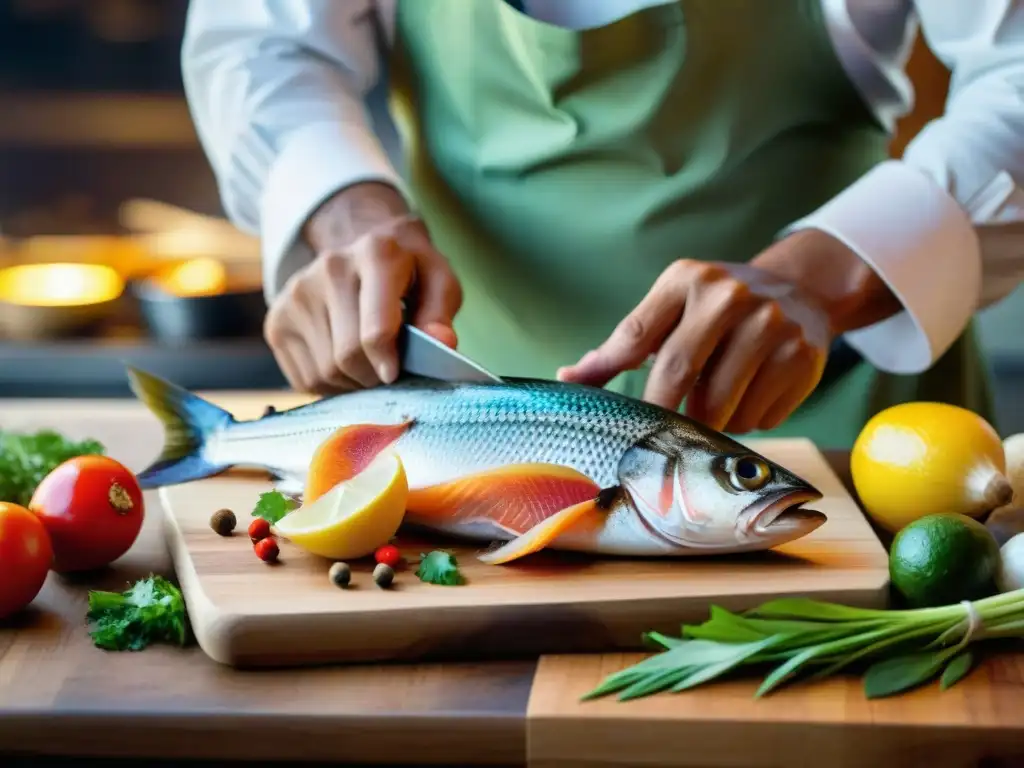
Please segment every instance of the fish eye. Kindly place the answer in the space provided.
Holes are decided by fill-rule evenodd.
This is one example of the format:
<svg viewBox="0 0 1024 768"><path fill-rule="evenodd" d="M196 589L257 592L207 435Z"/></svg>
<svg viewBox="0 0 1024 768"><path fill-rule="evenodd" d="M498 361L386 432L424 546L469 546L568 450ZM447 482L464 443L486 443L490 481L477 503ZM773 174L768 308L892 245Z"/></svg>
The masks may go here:
<svg viewBox="0 0 1024 768"><path fill-rule="evenodd" d="M755 491L761 488L770 480L771 471L766 462L755 456L742 456L735 459L731 464L729 475L730 482L735 489L741 491Z"/></svg>

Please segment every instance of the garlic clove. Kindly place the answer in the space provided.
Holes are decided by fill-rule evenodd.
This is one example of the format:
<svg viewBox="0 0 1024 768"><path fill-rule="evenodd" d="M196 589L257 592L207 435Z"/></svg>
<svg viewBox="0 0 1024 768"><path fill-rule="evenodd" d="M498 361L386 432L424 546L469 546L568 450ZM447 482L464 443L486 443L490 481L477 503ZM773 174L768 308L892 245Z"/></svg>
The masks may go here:
<svg viewBox="0 0 1024 768"><path fill-rule="evenodd" d="M1000 549L1001 559L1000 569L996 578L996 585L1000 592L1010 592L1024 587L1024 534L1017 534L1008 540Z"/></svg>

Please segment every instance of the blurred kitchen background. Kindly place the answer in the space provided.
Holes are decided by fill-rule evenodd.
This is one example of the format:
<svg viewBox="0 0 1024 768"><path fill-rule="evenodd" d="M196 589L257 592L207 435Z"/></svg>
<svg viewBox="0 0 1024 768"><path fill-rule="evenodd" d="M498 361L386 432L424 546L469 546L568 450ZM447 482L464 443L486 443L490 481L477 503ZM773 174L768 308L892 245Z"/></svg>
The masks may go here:
<svg viewBox="0 0 1024 768"><path fill-rule="evenodd" d="M258 243L224 222L213 175L200 149L182 92L179 57L187 0L0 0L0 266L18 268L0 272L0 396L123 396L125 361L167 376L189 388L265 388L285 385L259 333L264 309L259 283ZM1000 433L1024 432L1024 410L1017 404L1024 389L1024 292L1020 291L983 315L984 342L996 377ZM920 43L909 66L919 94L914 112L903 121L892 151L896 156L926 120L940 113L949 78L945 70ZM394 154L395 141L380 88L371 98L371 108Z"/></svg>

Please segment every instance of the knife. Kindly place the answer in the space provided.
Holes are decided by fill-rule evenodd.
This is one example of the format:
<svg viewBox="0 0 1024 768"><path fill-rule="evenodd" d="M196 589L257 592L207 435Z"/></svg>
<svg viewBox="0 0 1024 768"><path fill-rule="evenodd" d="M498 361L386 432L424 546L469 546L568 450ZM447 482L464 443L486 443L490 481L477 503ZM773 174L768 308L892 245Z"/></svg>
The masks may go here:
<svg viewBox="0 0 1024 768"><path fill-rule="evenodd" d="M398 340L401 370L415 375L449 381L495 382L501 383L502 379L424 332L409 324L405 324Z"/></svg>

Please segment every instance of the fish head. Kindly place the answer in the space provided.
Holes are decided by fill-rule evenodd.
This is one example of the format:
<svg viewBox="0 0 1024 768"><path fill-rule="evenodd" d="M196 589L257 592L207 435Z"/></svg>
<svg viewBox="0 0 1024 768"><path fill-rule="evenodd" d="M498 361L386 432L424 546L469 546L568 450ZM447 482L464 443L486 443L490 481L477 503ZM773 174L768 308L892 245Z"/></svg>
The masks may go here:
<svg viewBox="0 0 1024 768"><path fill-rule="evenodd" d="M682 548L737 551L767 549L801 537L820 527L827 519L822 513L802 508L802 504L823 498L821 493L809 483L788 470L722 434L685 419L655 432L626 450L619 463L618 478L629 502L650 532Z"/></svg>

